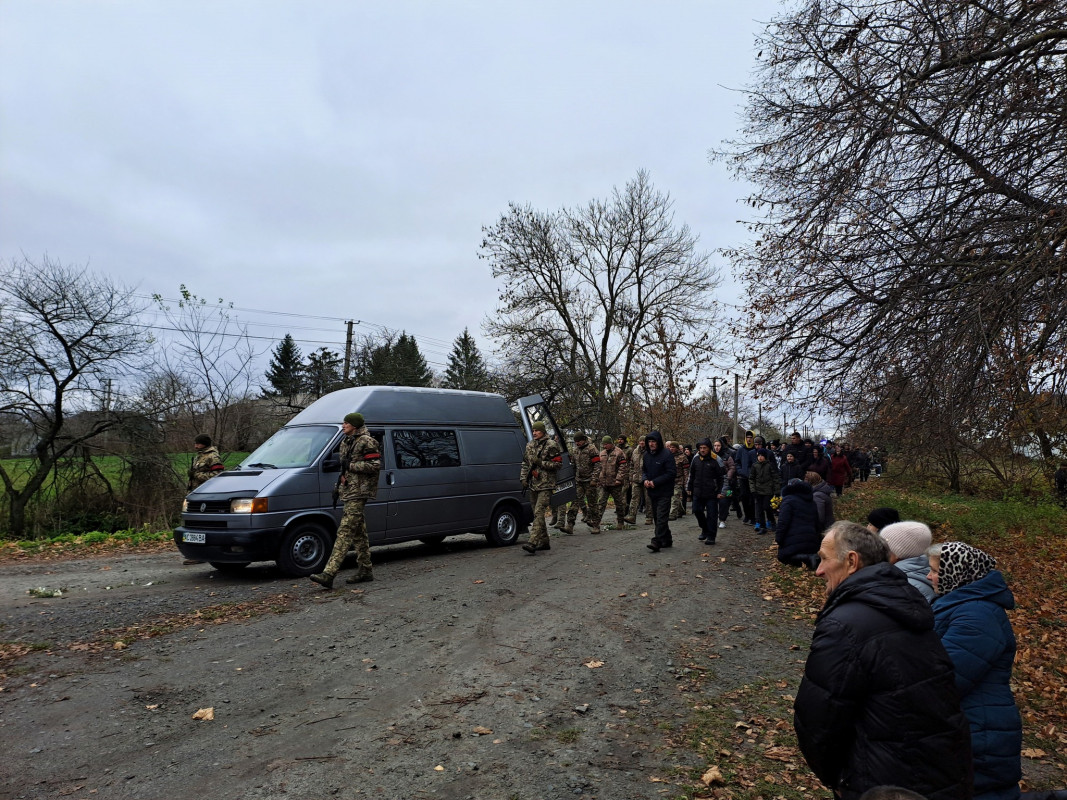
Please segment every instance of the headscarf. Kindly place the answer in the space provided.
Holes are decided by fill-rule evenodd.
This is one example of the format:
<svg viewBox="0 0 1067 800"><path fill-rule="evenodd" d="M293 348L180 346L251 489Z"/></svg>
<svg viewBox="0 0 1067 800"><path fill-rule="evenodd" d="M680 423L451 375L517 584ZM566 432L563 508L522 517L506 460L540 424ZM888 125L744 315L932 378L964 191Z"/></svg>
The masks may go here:
<svg viewBox="0 0 1067 800"><path fill-rule="evenodd" d="M983 551L963 542L953 541L942 544L938 574L938 594L943 595L986 576L991 571L996 568L996 559Z"/></svg>

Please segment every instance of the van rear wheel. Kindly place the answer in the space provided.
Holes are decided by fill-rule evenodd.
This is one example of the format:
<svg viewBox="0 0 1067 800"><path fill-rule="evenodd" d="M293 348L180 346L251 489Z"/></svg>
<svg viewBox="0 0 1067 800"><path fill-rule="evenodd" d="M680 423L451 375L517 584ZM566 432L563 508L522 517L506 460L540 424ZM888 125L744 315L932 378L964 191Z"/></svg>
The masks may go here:
<svg viewBox="0 0 1067 800"><path fill-rule="evenodd" d="M494 546L505 546L513 544L517 541L521 527L517 510L510 506L503 506L495 511L491 519L486 535L488 542Z"/></svg>
<svg viewBox="0 0 1067 800"><path fill-rule="evenodd" d="M283 573L295 577L305 577L323 570L330 556L333 545L333 537L325 528L315 523L304 523L297 525L283 538L277 561L279 567Z"/></svg>

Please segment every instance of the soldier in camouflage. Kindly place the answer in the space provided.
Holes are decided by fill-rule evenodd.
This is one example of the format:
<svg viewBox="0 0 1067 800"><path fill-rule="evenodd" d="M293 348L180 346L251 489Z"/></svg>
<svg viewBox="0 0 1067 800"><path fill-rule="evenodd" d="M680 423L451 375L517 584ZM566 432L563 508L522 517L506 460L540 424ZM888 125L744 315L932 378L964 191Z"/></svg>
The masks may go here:
<svg viewBox="0 0 1067 800"><path fill-rule="evenodd" d="M628 446L628 441L626 435L620 434L615 441L616 446L626 455L629 464L629 455L631 450ZM631 495L631 484L628 479L623 485L621 494L623 498L623 508L628 511Z"/></svg>
<svg viewBox="0 0 1067 800"><path fill-rule="evenodd" d="M528 543L521 546L528 554L535 555L538 550L550 550L550 544L545 521L545 517L556 482L555 475L562 465L562 452L558 443L547 436L545 423L539 421L532 424L532 438L526 448L520 473L521 484L529 490L530 501L533 506L534 516Z"/></svg>
<svg viewBox="0 0 1067 800"><path fill-rule="evenodd" d="M373 580L373 575L369 541L364 514L365 502L376 497L381 466L381 457L378 443L367 431L363 415L357 412L346 415L342 427L345 435L340 447L342 471L339 477L339 497L344 503L344 510L331 556L323 572L309 576L310 580L328 589L332 588L334 579L350 548L356 551L358 571L345 582L350 584Z"/></svg>
<svg viewBox="0 0 1067 800"><path fill-rule="evenodd" d="M652 525L652 508L647 495L647 491L642 482L641 476L643 459L646 449L645 439L639 439L637 444L631 452L628 461L632 466L630 472L631 496L628 516L624 519L627 523L636 524L636 515L643 502L645 510L645 525Z"/></svg>
<svg viewBox="0 0 1067 800"><path fill-rule="evenodd" d="M689 460L681 446L678 442L668 441L667 446L674 458L676 469L676 477L674 491L671 502L670 513L668 519L672 521L685 516L684 497L685 488L688 478Z"/></svg>
<svg viewBox="0 0 1067 800"><path fill-rule="evenodd" d="M577 491L575 500L569 504L563 533L572 534L579 510L583 513L583 519L590 528L592 533L599 533L598 487L600 486L601 461L599 453L595 445L590 444L588 436L579 432L575 437L575 447L572 457L576 477Z"/></svg>
<svg viewBox="0 0 1067 800"><path fill-rule="evenodd" d="M629 463L626 453L614 444L610 436L604 436L602 440L602 450L600 454L600 491L598 502L597 533L599 529L599 522L606 510L609 497L613 501L617 520L615 526L616 531L627 529L626 520L627 508L622 490L629 485Z"/></svg>
<svg viewBox="0 0 1067 800"><path fill-rule="evenodd" d="M188 472L188 490L192 491L225 469L218 450L213 446L210 436L201 433L194 438L194 448L196 452L191 462Z"/></svg>

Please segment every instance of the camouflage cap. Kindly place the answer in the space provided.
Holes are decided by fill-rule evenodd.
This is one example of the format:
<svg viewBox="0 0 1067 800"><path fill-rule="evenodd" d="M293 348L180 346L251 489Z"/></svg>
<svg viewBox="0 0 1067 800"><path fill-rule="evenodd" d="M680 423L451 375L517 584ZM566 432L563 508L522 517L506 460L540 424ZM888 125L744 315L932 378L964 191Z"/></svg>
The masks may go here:
<svg viewBox="0 0 1067 800"><path fill-rule="evenodd" d="M537 421L531 424L531 430L536 431L540 431L547 434L547 427L545 423L541 421Z"/></svg>
<svg viewBox="0 0 1067 800"><path fill-rule="evenodd" d="M344 416L344 422L356 428L363 427L365 423L364 416L358 412L352 412Z"/></svg>

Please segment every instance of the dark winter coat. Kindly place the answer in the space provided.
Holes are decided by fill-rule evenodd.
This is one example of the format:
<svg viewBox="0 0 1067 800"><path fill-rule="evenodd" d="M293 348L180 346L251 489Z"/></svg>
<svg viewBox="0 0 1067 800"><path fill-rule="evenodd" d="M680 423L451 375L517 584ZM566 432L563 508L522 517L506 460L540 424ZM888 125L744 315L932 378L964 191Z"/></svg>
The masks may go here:
<svg viewBox="0 0 1067 800"><path fill-rule="evenodd" d="M767 451L761 451L767 454L767 459L763 462L756 461L751 467L749 473L749 482L752 493L770 496L778 494L782 488L778 470L772 455Z"/></svg>
<svg viewBox="0 0 1067 800"><path fill-rule="evenodd" d="M819 454L808 467L808 471L813 471L821 475L825 481L829 479L831 463L829 459L824 455Z"/></svg>
<svg viewBox="0 0 1067 800"><path fill-rule="evenodd" d="M715 499L721 491L724 477L724 470L715 456L709 453L708 457L703 457L698 453L690 463L687 491L691 493L694 499Z"/></svg>
<svg viewBox="0 0 1067 800"><path fill-rule="evenodd" d="M824 479L834 486L844 486L852 481L852 468L847 458L843 455L834 455L831 459L830 473L828 478L824 476Z"/></svg>
<svg viewBox="0 0 1067 800"><path fill-rule="evenodd" d="M974 761L974 796L983 800L1006 800L1019 797L1018 782L1021 776L1020 755L1022 740L1020 716L1009 684L1016 650L1016 639L1005 611L1015 607L1014 598L1000 571L994 569L983 577L936 598L933 604L935 627L955 667L955 680L963 710L969 720Z"/></svg>
<svg viewBox="0 0 1067 800"><path fill-rule="evenodd" d="M803 679L796 696L794 721L798 742L807 762L822 782L845 800L856 800L866 789L885 784L907 787L931 800L966 800L971 797L971 758L967 720L961 709L953 664L935 631L932 608L897 569L886 562L862 568L842 581L828 598L817 620Z"/></svg>
<svg viewBox="0 0 1067 800"><path fill-rule="evenodd" d="M757 461L757 452L758 448L748 448L743 444L738 446L734 452L734 458L738 476L745 478L750 478L750 469Z"/></svg>
<svg viewBox="0 0 1067 800"><path fill-rule="evenodd" d="M796 478L803 480L808 469L803 465L795 462L791 464L786 460L780 465L781 483L783 489L791 479Z"/></svg>
<svg viewBox="0 0 1067 800"><path fill-rule="evenodd" d="M775 538L778 545L777 559L786 564L799 556L818 552L822 538L818 529L818 517L811 486L804 481L794 484L785 486L780 507Z"/></svg>
<svg viewBox="0 0 1067 800"><path fill-rule="evenodd" d="M793 453L795 457L796 463L802 466L806 470L812 460L813 452L801 443L794 445L791 443L785 445L783 450L781 451L782 463L785 464L785 458L789 453Z"/></svg>
<svg viewBox="0 0 1067 800"><path fill-rule="evenodd" d="M650 498L665 497L673 496L676 481L677 471L674 454L664 447L662 436L658 431L652 431L645 437L646 447L642 463L642 481L647 480L653 481L654 487L647 490ZM652 453L648 445L650 440L654 440L659 444L656 453Z"/></svg>
<svg viewBox="0 0 1067 800"><path fill-rule="evenodd" d="M819 532L823 533L835 522L834 507L834 488L824 480L813 488L813 498L818 514Z"/></svg>

